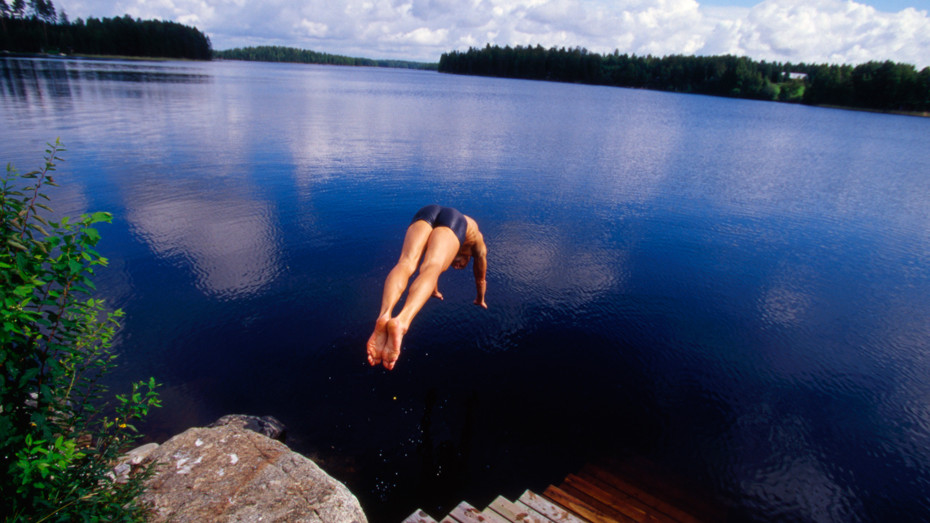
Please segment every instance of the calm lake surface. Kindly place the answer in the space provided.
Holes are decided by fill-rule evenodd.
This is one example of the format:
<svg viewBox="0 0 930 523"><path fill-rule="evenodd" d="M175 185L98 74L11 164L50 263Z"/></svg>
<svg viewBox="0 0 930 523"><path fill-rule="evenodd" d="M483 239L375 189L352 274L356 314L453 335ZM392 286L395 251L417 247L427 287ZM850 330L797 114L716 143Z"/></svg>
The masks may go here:
<svg viewBox="0 0 930 523"><path fill-rule="evenodd" d="M251 63L160 63L2 59L0 65L1 158L23 172L39 167L45 143L59 137L67 147L52 205L64 214L103 210L115 213L100 247L111 263L96 279L101 294L127 314L117 345L122 361L113 388L153 375L162 383L164 404L144 429L156 442L229 413L273 415L288 425L289 445L315 459L356 493L372 521L398 521L420 506L437 517L463 498L476 505L556 483L588 462L618 456L645 458L664 471L691 479L730 506L734 521L914 521L930 519L930 119L621 89L443 75L430 72ZM446 300L428 303L414 322L395 372L366 366L364 347L378 311L383 281L398 256L405 228L418 207L433 202L456 207L478 220L489 247L488 311L475 307L472 271L450 271L439 280Z"/></svg>

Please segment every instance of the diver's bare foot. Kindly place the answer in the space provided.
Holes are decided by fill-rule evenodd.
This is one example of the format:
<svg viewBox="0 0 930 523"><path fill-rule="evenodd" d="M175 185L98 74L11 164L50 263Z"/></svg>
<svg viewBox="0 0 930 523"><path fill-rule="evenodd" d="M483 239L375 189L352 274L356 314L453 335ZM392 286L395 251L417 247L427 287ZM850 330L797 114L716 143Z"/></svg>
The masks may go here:
<svg viewBox="0 0 930 523"><path fill-rule="evenodd" d="M442 294L437 287L433 290L432 297L439 298L437 299L442 300L444 299Z"/></svg>
<svg viewBox="0 0 930 523"><path fill-rule="evenodd" d="M378 317L374 331L367 343L367 351L369 364L373 366L382 362L382 353L385 347L387 340L387 325L389 318L383 317Z"/></svg>
<svg viewBox="0 0 930 523"><path fill-rule="evenodd" d="M387 341L382 354L382 360L383 366L389 370L393 369L400 354L403 337L407 331L407 327L402 325L399 319L395 318L387 321Z"/></svg>

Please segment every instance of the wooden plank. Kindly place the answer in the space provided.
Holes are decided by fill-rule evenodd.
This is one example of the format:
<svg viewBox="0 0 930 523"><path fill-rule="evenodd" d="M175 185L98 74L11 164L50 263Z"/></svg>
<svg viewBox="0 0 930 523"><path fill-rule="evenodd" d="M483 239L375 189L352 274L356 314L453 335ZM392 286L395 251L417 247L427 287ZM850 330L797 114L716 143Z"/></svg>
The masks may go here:
<svg viewBox="0 0 930 523"><path fill-rule="evenodd" d="M579 476L600 486L605 489L625 494L645 505L653 508L673 521L684 523L702 523L699 519L685 510L657 497L610 472L594 465L587 465L580 471Z"/></svg>
<svg viewBox="0 0 930 523"><path fill-rule="evenodd" d="M447 515L439 522L441 523L459 523L458 521Z"/></svg>
<svg viewBox="0 0 930 523"><path fill-rule="evenodd" d="M494 511L513 523L551 523L551 520L543 516L528 506L511 502L502 496L498 496L499 497L492 501L488 508Z"/></svg>
<svg viewBox="0 0 930 523"><path fill-rule="evenodd" d="M552 520L537 511L531 507L527 506L526 504L519 500L517 500L514 504L522 510L526 511L533 517L538 517L540 522L543 523L551 522Z"/></svg>
<svg viewBox="0 0 930 523"><path fill-rule="evenodd" d="M627 523L647 523L644 521L640 521L636 518L644 519L645 514L640 512L633 511L633 515L628 515L614 506L604 503L571 485L564 483L558 487L554 487L555 491L548 491L543 494L547 496L551 494L561 496L568 496L568 499L560 499L555 501L560 502L564 501L579 504L587 510L584 512L580 512L582 516L590 516L592 512L599 517L615 521ZM574 506L566 505L570 509L575 510Z"/></svg>
<svg viewBox="0 0 930 523"><path fill-rule="evenodd" d="M551 520L558 523L564 522L579 523L584 523L584 520L576 516L564 508L557 505L545 498L527 490L520 496L519 501L530 507Z"/></svg>
<svg viewBox="0 0 930 523"><path fill-rule="evenodd" d="M560 488L551 485L545 490L543 495L552 501L568 509L588 521L595 523L615 523L617 519L601 511ZM631 521L628 518L623 521Z"/></svg>
<svg viewBox="0 0 930 523"><path fill-rule="evenodd" d="M509 523L509 520L497 513L489 507L482 510L480 514L485 518L484 521L491 523Z"/></svg>
<svg viewBox="0 0 930 523"><path fill-rule="evenodd" d="M603 506L610 510L618 510L628 517L638 522L646 521L647 510L642 507L635 507L631 509L620 509L627 504L629 496L615 493L602 488L593 483L573 474L569 474L563 481L559 488L574 495L580 499L596 507Z"/></svg>
<svg viewBox="0 0 930 523"><path fill-rule="evenodd" d="M402 523L436 523L436 520L429 516L426 512L421 509L417 509L415 512L402 521Z"/></svg>
<svg viewBox="0 0 930 523"><path fill-rule="evenodd" d="M450 512L450 516L455 520L461 523L507 523L506 519L492 512L490 516L483 513L468 503L463 501Z"/></svg>
<svg viewBox="0 0 930 523"><path fill-rule="evenodd" d="M670 504L675 506L694 516L701 521L707 521L716 523L726 521L727 517L727 509L714 501L712 495L697 486L679 478L674 478L672 474L660 472L659 466L642 457L628 457L623 459L613 460L605 464L604 468L609 470L646 490L652 492Z"/></svg>
<svg viewBox="0 0 930 523"><path fill-rule="evenodd" d="M599 485L575 475L570 474L564 481L562 485L563 490L567 490L565 486L570 486L585 494L597 502L592 505L608 512L616 511L624 516L641 523L676 523L674 520L642 503L623 492L609 490Z"/></svg>

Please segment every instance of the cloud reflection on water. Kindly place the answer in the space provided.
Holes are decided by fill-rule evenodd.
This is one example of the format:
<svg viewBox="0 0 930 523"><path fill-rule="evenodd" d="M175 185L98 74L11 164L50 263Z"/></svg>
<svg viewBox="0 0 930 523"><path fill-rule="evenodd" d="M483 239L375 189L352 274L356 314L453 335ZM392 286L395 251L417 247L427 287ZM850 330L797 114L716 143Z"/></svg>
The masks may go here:
<svg viewBox="0 0 930 523"><path fill-rule="evenodd" d="M280 269L280 258L272 215L269 205L249 199L176 197L152 202L141 201L129 207L128 218L136 230L158 255L167 257L180 256L190 263L199 288L204 292L224 298L236 298L255 293L274 280Z"/></svg>
<svg viewBox="0 0 930 523"><path fill-rule="evenodd" d="M575 250L576 244L560 237L560 232L557 228L529 223L510 222L500 227L489 243L493 246L494 271L506 279L516 292L542 300L546 306L577 309L608 292L616 292L624 283L629 276L624 253L607 248L590 246L582 251Z"/></svg>
<svg viewBox="0 0 930 523"><path fill-rule="evenodd" d="M784 327L799 326L805 322L809 311L815 302L815 296L816 290L813 283L816 279L809 269L803 265L783 263L771 273L767 283L760 289L761 294L758 300L758 306L762 327Z"/></svg>

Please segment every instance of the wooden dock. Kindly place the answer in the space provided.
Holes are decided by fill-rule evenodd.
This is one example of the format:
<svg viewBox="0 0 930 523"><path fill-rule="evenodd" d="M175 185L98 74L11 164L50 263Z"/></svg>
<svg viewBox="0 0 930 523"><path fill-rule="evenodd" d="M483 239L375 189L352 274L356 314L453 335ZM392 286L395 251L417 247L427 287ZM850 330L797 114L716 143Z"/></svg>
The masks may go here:
<svg viewBox="0 0 930 523"><path fill-rule="evenodd" d="M443 523L605 523L611 522L660 523L715 523L726 521L726 511L712 502L709 498L649 473L641 464L615 463L609 467L588 465L576 474L569 474L559 486L549 485L541 495L527 490L518 499L511 501L500 495L483 510L476 508L464 501L439 521ZM436 523L436 520L422 510L417 510L402 523Z"/></svg>

